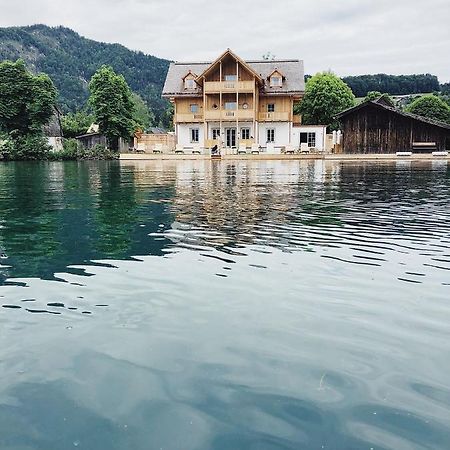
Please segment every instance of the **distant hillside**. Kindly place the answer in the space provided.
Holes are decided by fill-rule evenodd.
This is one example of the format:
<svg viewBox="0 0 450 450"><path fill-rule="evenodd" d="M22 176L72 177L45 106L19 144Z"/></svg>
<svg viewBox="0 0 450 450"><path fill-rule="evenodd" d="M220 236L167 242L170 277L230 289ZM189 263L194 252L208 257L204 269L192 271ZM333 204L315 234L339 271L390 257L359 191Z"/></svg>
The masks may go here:
<svg viewBox="0 0 450 450"><path fill-rule="evenodd" d="M349 85L356 97L365 97L368 92L373 91L377 91L394 95L401 95L423 93L430 93L436 91L440 91L441 87L436 76L429 74L407 75L397 75L377 74L373 75L347 76L343 78L344 82Z"/></svg>
<svg viewBox="0 0 450 450"><path fill-rule="evenodd" d="M33 72L45 72L52 78L60 93L60 104L64 110L72 110L80 109L85 103L88 97L88 91L87 84L94 72L103 64L111 65L117 72L123 74L132 89L144 99L154 112L158 120L166 106L166 101L162 100L160 96L168 68L169 61L130 50L119 44L106 44L87 39L67 28L62 27L52 28L42 25L24 27L0 28L0 61L5 59L14 60L22 58Z"/></svg>

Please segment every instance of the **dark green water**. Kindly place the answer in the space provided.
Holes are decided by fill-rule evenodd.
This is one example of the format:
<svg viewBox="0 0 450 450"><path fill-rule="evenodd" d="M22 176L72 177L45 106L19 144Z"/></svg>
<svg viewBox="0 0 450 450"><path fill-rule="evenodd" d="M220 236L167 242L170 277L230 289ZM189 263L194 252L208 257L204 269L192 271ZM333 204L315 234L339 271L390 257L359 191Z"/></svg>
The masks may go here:
<svg viewBox="0 0 450 450"><path fill-rule="evenodd" d="M0 450L124 450L234 450L305 449L448 450L450 446L450 168L446 162L371 164L307 162L223 162L0 163L0 248L8 257L0 260Z"/></svg>

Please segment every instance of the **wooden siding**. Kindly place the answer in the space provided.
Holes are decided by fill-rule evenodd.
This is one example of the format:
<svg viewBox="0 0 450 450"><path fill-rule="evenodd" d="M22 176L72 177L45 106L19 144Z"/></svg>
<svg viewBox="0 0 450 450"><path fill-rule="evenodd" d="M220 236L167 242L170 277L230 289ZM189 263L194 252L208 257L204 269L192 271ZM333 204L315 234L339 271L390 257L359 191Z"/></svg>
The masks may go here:
<svg viewBox="0 0 450 450"><path fill-rule="evenodd" d="M266 97L260 97L259 106L259 121L293 121L293 99L288 96L280 96ZM269 112L268 110L268 104L275 104L275 112Z"/></svg>
<svg viewBox="0 0 450 450"><path fill-rule="evenodd" d="M395 153L399 151L412 151L414 142L436 142L436 150L445 150L450 144L450 130L398 114L393 111L380 109L372 105L367 105L366 107L352 112L341 118L343 137L343 153Z"/></svg>
<svg viewBox="0 0 450 450"><path fill-rule="evenodd" d="M244 92L252 92L254 88L255 81L225 81L221 82L217 81L208 81L204 83L204 89L205 93L218 93L221 91L225 93L228 92L237 92L235 91Z"/></svg>
<svg viewBox="0 0 450 450"><path fill-rule="evenodd" d="M175 99L175 104L174 123L193 123L202 122L204 117L203 110L203 99L198 97L194 97L190 98ZM191 110L191 105L195 104L198 106L198 110L195 114Z"/></svg>
<svg viewBox="0 0 450 450"><path fill-rule="evenodd" d="M224 80L226 75L236 75L236 61L228 55L222 62L222 80ZM248 70L239 63L239 72L238 81L252 81L255 77ZM208 75L206 81L220 81L220 69L218 64L217 68Z"/></svg>
<svg viewBox="0 0 450 450"><path fill-rule="evenodd" d="M176 143L176 138L174 134L170 134L164 133L166 134L143 134L136 138L135 139L135 147L137 148L143 146L145 152L152 152L156 144L160 144L167 147L170 150L174 148Z"/></svg>

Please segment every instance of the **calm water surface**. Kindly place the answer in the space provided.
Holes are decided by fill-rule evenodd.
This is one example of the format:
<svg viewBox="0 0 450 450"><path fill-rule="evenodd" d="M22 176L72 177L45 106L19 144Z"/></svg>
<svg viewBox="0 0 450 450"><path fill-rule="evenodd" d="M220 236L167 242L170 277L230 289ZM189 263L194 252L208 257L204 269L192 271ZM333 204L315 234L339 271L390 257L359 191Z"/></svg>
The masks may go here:
<svg viewBox="0 0 450 450"><path fill-rule="evenodd" d="M123 450L237 450L301 449L448 450L450 446L450 167L446 162L371 164L308 162L187 162L0 163L0 247L8 257L0 260L0 450Z"/></svg>

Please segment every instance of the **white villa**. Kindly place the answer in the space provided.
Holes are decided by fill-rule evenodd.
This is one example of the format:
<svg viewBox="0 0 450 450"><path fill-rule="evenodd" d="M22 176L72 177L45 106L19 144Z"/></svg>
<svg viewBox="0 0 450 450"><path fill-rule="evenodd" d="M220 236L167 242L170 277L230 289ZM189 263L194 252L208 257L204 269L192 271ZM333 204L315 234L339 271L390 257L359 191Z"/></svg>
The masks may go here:
<svg viewBox="0 0 450 450"><path fill-rule="evenodd" d="M213 62L171 63L163 90L163 97L167 98L175 105L174 122L177 148L182 149L212 148L217 145L223 154L233 154L244 149L276 154L286 151L291 152L303 149L313 149L319 152L325 151L326 125L305 126L301 125L301 116L294 115L293 110L294 103L302 99L305 87L303 62L299 60L278 60L244 61L229 49Z"/></svg>

